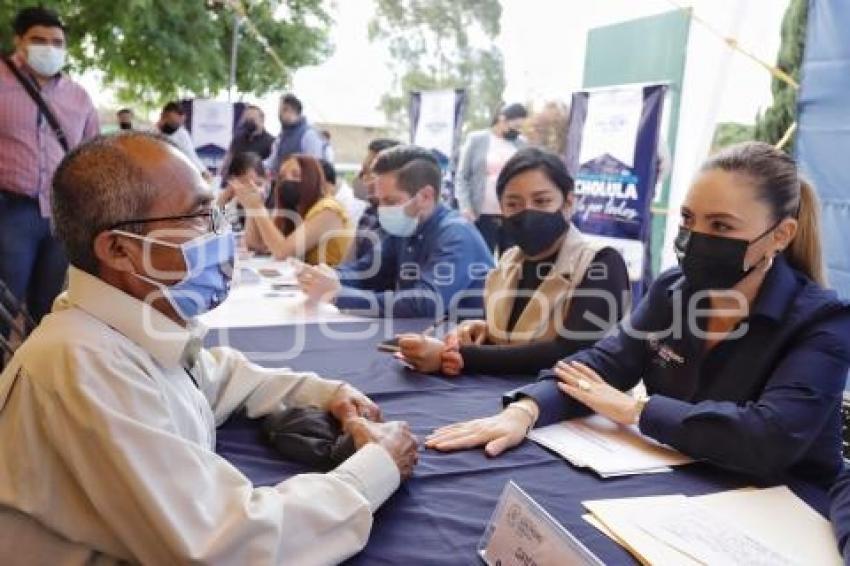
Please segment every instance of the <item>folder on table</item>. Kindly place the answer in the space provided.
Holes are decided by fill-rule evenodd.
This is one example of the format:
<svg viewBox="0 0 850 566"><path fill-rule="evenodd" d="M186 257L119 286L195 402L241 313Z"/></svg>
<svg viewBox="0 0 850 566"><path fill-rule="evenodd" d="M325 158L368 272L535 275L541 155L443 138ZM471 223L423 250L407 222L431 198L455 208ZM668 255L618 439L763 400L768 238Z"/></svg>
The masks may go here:
<svg viewBox="0 0 850 566"><path fill-rule="evenodd" d="M632 553L638 560L647 565L744 564L784 565L801 564L838 565L842 564L829 522L796 496L785 485L776 488L735 490L702 496L688 497L680 495L589 501L583 503L592 515L589 521Z"/></svg>

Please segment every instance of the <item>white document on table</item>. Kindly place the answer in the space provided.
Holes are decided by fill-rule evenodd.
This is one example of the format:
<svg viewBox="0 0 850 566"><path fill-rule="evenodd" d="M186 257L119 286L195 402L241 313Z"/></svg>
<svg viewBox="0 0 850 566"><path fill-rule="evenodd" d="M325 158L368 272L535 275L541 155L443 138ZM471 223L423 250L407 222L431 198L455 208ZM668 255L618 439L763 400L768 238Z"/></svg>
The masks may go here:
<svg viewBox="0 0 850 566"><path fill-rule="evenodd" d="M343 314L333 305L325 303L315 304L308 303L306 297L300 290L292 289L279 291L263 284L237 286L232 289L227 299L215 309L199 317L200 321L209 329L243 328L325 323L361 322L369 319Z"/></svg>
<svg viewBox="0 0 850 566"><path fill-rule="evenodd" d="M670 471L670 466L692 463L692 459L641 434L636 426L622 426L598 414L587 417L569 420L532 430L529 434L529 438L555 452L576 466L591 468L603 477L663 472Z"/></svg>
<svg viewBox="0 0 850 566"><path fill-rule="evenodd" d="M297 282L295 265L290 260L275 260L269 257L251 257L237 261L239 277L235 278L227 299L215 309L198 318L208 328L215 330L258 327L285 326L307 324L362 322L370 319L341 313L337 307L328 303L315 304L307 301L307 297L300 289Z"/></svg>
<svg viewBox="0 0 850 566"><path fill-rule="evenodd" d="M249 270L255 274L261 281L281 285L289 285L297 288L298 286L296 275L296 271L293 263L287 260L277 260L267 257L249 257L251 258L241 259L236 263L239 270Z"/></svg>
<svg viewBox="0 0 850 566"><path fill-rule="evenodd" d="M643 564L652 565L699 566L699 562L661 542L641 529L635 519L647 509L658 508L675 504L686 499L685 495L671 495L591 501L583 502L584 507L590 511L592 520L588 521L595 526L604 526L600 530L626 549Z"/></svg>
<svg viewBox="0 0 850 566"><path fill-rule="evenodd" d="M786 485L772 488L730 491L689 498L704 508L709 509L717 515L732 517L737 525L754 534L776 551L800 564L837 565L843 564L829 521L798 497Z"/></svg>
<svg viewBox="0 0 850 566"><path fill-rule="evenodd" d="M627 549L644 564L657 565L735 564L758 565L838 565L842 562L828 521L792 493L786 486L765 489L744 489L688 498L682 495L629 498L583 502L584 506L592 513L591 523Z"/></svg>
<svg viewBox="0 0 850 566"><path fill-rule="evenodd" d="M804 563L783 555L773 549L755 534L748 532L735 522L734 517L717 514L688 498L674 503L670 503L658 508L642 510L640 517L635 519L638 526L648 535L702 564L717 566L791 566L795 564L802 566Z"/></svg>

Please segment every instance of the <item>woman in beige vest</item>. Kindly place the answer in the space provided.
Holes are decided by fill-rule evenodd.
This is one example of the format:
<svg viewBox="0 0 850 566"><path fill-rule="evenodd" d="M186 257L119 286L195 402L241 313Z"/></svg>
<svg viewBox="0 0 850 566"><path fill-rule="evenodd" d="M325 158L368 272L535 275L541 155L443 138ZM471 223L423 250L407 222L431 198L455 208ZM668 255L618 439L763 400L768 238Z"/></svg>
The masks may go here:
<svg viewBox="0 0 850 566"><path fill-rule="evenodd" d="M505 252L498 265L488 276L485 286L485 320L466 321L442 341L423 335L410 334L399 337L400 355L418 370L427 373L535 374L542 369L551 368L559 359L591 345L617 323L628 307L629 280L623 259L614 249L601 246L585 237L569 221L575 200L573 180L558 156L536 148L522 149L508 161L498 177L497 191L504 216L504 235L516 245Z"/></svg>

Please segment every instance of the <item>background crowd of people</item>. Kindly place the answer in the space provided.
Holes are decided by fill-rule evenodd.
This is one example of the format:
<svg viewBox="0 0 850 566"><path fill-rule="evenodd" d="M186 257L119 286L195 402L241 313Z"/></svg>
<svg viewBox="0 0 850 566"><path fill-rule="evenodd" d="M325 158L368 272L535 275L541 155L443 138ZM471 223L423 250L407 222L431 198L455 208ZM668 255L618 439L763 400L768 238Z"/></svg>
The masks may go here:
<svg viewBox="0 0 850 566"><path fill-rule="evenodd" d="M527 144L521 134L528 112L518 103L497 109L490 129L468 133L461 155L455 203L444 201L442 165L432 151L385 137L372 140L351 186L336 173L330 136L307 121L301 100L289 92L279 98L280 135L268 134L261 108L246 106L223 163L221 187L210 187L211 175L196 154L180 103L166 103L152 133L136 130L132 109L119 111L120 133L101 137L97 114L86 91L65 73L65 28L55 12L29 7L15 19L15 52L0 67L0 279L40 325L9 360L0 387L0 550L19 544L22 563L56 563L58 556L147 562L326 563L341 561L364 547L375 512L417 466L417 441L402 422L382 423L380 408L361 392L344 383L284 368L262 369L231 348L204 349L196 318L225 301L238 249L295 261L298 285L308 300L367 317L447 319L458 324L443 337L418 332L397 337L398 357L422 374L524 376L516 389L505 393L501 412L436 429L424 445L441 452L482 447L493 458L523 441L531 428L595 412L717 467L766 482L799 477L826 489L842 474L840 404L850 363L850 307L826 286L820 241L817 198L790 156L764 143L735 145L709 158L696 173L682 208L676 252L680 265L659 275L644 297L633 297L625 262L618 252L581 233L572 223L576 189L561 157ZM215 453L215 428L237 410L257 419L283 406L320 408L353 437L353 455L327 474L303 474L271 488L258 488ZM838 482L834 518L846 538L849 492Z"/></svg>

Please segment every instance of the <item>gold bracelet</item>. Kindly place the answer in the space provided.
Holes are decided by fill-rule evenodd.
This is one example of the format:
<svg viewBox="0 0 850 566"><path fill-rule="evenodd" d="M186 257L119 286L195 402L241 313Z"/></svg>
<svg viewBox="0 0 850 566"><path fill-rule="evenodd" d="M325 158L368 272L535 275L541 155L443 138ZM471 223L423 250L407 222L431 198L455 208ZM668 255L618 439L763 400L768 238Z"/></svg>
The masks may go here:
<svg viewBox="0 0 850 566"><path fill-rule="evenodd" d="M508 405L506 409L514 408L525 414L530 418L530 422L526 431L526 435L533 428L536 421L536 417L530 409L522 405L515 402Z"/></svg>
<svg viewBox="0 0 850 566"><path fill-rule="evenodd" d="M638 424L643 411L650 399L650 397L644 394L636 398L636 410L634 424Z"/></svg>

